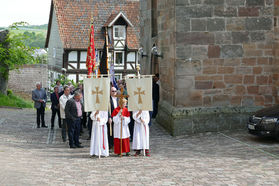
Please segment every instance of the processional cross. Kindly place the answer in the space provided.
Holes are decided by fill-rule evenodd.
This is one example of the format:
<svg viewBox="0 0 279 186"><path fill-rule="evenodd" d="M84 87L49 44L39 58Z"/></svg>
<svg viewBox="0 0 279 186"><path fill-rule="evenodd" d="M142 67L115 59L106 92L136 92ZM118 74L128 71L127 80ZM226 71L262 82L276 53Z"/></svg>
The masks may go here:
<svg viewBox="0 0 279 186"><path fill-rule="evenodd" d="M99 92L99 87L95 87L96 91L93 90L92 93L93 95L96 94L96 103L99 104L100 102L99 98L99 94L102 95L103 95L103 90L100 90Z"/></svg>
<svg viewBox="0 0 279 186"><path fill-rule="evenodd" d="M128 95L124 95L124 90L125 89L121 88L121 94L120 95L116 95L117 98L119 98L119 102L118 103L120 107L122 106L123 102L123 98L127 98L130 96Z"/></svg>

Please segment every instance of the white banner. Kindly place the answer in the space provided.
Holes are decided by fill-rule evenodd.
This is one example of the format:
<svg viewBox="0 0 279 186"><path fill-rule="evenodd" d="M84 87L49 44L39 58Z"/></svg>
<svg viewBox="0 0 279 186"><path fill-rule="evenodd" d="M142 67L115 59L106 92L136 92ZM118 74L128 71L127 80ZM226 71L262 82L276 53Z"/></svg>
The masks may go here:
<svg viewBox="0 0 279 186"><path fill-rule="evenodd" d="M110 91L110 79L108 78L85 78L84 81L84 108L85 112L90 112L99 110L100 111L106 111L108 110Z"/></svg>
<svg viewBox="0 0 279 186"><path fill-rule="evenodd" d="M136 79L138 78L130 79L126 79L127 85L127 91L129 96L128 101L128 110L131 111L145 110L152 111L152 77L145 77L147 78Z"/></svg>

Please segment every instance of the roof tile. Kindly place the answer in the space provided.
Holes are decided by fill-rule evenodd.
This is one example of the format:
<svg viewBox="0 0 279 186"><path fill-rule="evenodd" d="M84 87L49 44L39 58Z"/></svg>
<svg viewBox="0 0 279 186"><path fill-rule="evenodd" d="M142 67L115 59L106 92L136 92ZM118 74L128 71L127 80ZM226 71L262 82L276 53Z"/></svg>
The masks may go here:
<svg viewBox="0 0 279 186"><path fill-rule="evenodd" d="M101 49L103 48L105 35L103 28L106 24L108 22L120 12L121 12L127 17L134 27L128 27L127 32L127 44L129 49L135 49L139 48L139 0L109 0L111 1L103 0L53 0L54 5L54 9L56 13L59 31L62 41L64 48L69 49L86 49L88 46L90 24L91 16L91 11L94 19L95 45L96 48Z"/></svg>

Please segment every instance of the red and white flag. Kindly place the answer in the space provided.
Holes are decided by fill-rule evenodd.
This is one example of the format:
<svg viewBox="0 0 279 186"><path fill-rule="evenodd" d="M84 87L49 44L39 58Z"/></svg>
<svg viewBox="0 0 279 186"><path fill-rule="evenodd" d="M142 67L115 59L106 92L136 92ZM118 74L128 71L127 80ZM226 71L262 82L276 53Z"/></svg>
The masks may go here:
<svg viewBox="0 0 279 186"><path fill-rule="evenodd" d="M94 35L94 26L92 21L90 28L89 44L87 52L87 57L86 64L88 71L88 75L90 79L92 73L95 66L95 52Z"/></svg>

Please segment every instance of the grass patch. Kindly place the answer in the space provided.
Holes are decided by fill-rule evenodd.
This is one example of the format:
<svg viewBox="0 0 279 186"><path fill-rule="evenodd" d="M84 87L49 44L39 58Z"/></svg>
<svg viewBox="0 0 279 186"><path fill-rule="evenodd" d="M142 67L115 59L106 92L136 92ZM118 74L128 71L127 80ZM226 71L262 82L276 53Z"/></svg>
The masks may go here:
<svg viewBox="0 0 279 186"><path fill-rule="evenodd" d="M19 97L12 94L10 94L6 96L7 95L0 94L0 106L16 107L21 108L33 108L33 106L32 102L27 101Z"/></svg>

